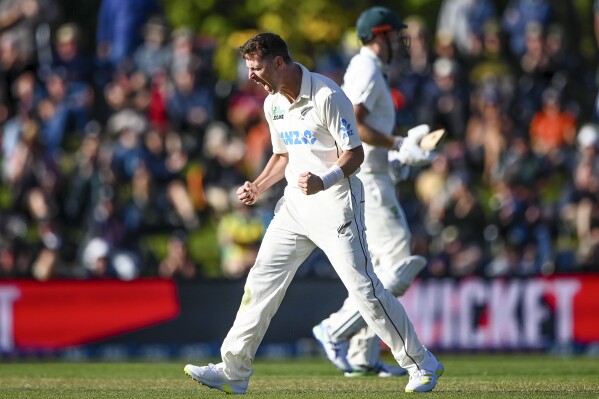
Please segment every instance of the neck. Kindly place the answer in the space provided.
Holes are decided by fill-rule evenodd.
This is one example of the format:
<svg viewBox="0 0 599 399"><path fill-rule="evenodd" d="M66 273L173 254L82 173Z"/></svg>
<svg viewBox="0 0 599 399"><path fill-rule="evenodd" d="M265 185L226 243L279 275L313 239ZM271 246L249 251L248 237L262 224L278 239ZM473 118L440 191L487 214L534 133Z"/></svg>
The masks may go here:
<svg viewBox="0 0 599 399"><path fill-rule="evenodd" d="M302 70L299 65L293 63L287 67L285 75L284 82L279 91L282 95L286 97L291 104L296 100L299 95L301 87L302 77Z"/></svg>
<svg viewBox="0 0 599 399"><path fill-rule="evenodd" d="M388 51L387 44L383 42L379 41L375 41L365 45L365 46L372 50L382 62L383 64L387 64L388 62Z"/></svg>

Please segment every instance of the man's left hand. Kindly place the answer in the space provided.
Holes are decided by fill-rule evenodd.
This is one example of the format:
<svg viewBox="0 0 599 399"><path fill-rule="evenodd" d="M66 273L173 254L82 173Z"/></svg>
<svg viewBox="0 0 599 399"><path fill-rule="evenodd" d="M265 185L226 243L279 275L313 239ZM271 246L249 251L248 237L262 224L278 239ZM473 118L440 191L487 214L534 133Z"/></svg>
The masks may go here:
<svg viewBox="0 0 599 399"><path fill-rule="evenodd" d="M299 175L298 185L302 192L307 195L311 195L319 192L324 189L323 181L320 177L309 172L304 172Z"/></svg>

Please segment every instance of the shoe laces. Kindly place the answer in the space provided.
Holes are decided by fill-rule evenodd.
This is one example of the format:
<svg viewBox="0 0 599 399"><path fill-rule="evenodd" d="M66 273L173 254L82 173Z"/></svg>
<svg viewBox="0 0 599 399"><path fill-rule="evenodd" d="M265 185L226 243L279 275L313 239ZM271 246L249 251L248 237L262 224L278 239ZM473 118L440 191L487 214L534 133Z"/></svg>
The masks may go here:
<svg viewBox="0 0 599 399"><path fill-rule="evenodd" d="M415 380L421 380L421 381L428 377L430 379L432 379L433 373L424 369L420 369L410 374L410 378L409 379L410 381Z"/></svg>
<svg viewBox="0 0 599 399"><path fill-rule="evenodd" d="M207 366L210 371L217 373L221 373L223 372L222 367L218 364L209 363Z"/></svg>

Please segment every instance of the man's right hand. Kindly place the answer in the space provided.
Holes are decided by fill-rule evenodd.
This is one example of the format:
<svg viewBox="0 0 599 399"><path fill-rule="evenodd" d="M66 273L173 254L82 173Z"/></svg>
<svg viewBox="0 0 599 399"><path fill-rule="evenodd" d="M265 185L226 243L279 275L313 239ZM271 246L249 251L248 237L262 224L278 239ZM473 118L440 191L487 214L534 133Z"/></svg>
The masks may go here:
<svg viewBox="0 0 599 399"><path fill-rule="evenodd" d="M427 135L430 131L430 127L424 123L408 130L407 135L404 139L399 150L398 158L402 164L412 166L429 165L436 156L435 152L424 151L419 144L423 137Z"/></svg>
<svg viewBox="0 0 599 399"><path fill-rule="evenodd" d="M436 156L436 152L425 151L421 148L419 144L411 140L405 139L398 153L397 157L401 163L406 165L413 166L420 166L429 164L433 161Z"/></svg>
<svg viewBox="0 0 599 399"><path fill-rule="evenodd" d="M236 192L238 199L246 205L251 205L255 204L259 196L258 191L256 185L248 181L246 181Z"/></svg>

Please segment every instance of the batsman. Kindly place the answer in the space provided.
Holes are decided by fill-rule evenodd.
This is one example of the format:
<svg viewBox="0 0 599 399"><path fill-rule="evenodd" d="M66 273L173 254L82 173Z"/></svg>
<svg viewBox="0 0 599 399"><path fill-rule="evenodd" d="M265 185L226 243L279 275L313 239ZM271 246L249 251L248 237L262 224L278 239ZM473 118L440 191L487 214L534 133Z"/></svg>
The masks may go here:
<svg viewBox="0 0 599 399"><path fill-rule="evenodd" d="M395 13L387 7L370 7L360 15L356 23L357 33L362 45L359 52L351 60L346 71L342 88L352 102L364 151L364 160L358 176L365 186L365 221L368 246L375 271L385 288L397 297L403 295L416 276L427 265L424 257L411 254L411 233L403 210L396 197L395 184L389 172L389 158L399 161L399 165L406 166L429 164L436 154L421 149L420 142L429 132L428 125L419 125L409 130L406 138L393 134L396 127L396 112L386 76L386 68L394 56L408 51L409 39L400 32L407 27ZM313 328L314 336L324 348L328 358L347 376L374 375L388 377L406 374L406 370L394 365L386 364L380 360L380 340L363 319L352 300L348 298L341 308Z"/></svg>

